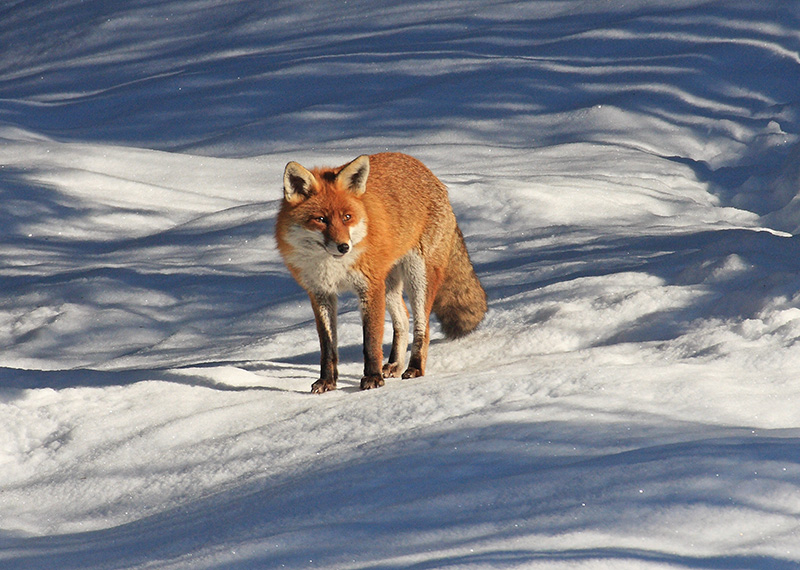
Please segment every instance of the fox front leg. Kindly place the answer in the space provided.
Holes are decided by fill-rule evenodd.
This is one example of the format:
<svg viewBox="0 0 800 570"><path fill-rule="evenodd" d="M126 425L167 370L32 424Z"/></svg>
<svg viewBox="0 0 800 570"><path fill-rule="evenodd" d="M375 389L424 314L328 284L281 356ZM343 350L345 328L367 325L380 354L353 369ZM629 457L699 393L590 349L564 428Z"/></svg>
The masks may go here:
<svg viewBox="0 0 800 570"><path fill-rule="evenodd" d="M382 369L382 363L383 359L382 344L384 328L384 316L386 308L385 301L385 282L381 280L368 286L365 290L359 291L359 298L361 307L364 342L363 346L364 356L364 375L361 381L361 389L365 390L380 387L385 384Z"/></svg>
<svg viewBox="0 0 800 570"><path fill-rule="evenodd" d="M337 298L335 294L317 294L309 293L315 317L320 344L321 360L320 379L313 384L310 392L319 394L336 389L338 376L338 352L337 329Z"/></svg>

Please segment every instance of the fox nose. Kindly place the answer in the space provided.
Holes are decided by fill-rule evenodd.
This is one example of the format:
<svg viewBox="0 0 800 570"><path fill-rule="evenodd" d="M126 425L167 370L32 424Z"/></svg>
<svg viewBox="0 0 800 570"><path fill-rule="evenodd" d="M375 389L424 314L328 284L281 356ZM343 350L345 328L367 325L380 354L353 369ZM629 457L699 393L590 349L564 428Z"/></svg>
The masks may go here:
<svg viewBox="0 0 800 570"><path fill-rule="evenodd" d="M340 243L337 248L340 253L342 254L346 254L350 249L350 247L348 243Z"/></svg>

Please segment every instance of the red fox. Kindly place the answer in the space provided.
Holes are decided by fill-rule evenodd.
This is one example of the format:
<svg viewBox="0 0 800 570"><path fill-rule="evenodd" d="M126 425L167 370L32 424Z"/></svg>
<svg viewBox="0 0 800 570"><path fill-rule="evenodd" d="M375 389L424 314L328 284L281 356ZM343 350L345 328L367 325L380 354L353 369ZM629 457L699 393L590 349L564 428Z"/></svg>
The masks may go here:
<svg viewBox="0 0 800 570"><path fill-rule="evenodd" d="M341 167L308 170L294 161L287 164L284 174L284 196L276 222L277 246L291 274L308 293L315 316L321 351L321 374L310 390L319 394L336 388L338 376L337 301L339 292L350 289L358 296L363 326L364 373L360 389L383 387L385 378L397 377L403 368L409 339L409 314L402 293L406 287L413 314L413 342L408 366L402 373L403 379L424 375L430 336L429 321L431 310L438 316L444 333L451 338L460 337L474 330L487 312L487 296L473 269L444 184L420 161L398 152L361 156ZM387 364L383 365L384 316L387 308L393 325L393 339Z"/></svg>

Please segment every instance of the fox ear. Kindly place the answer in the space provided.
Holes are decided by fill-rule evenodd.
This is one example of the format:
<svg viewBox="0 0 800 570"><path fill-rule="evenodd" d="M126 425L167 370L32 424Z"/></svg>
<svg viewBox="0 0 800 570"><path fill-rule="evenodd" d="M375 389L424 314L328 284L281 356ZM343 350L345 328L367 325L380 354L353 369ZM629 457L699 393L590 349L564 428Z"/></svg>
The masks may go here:
<svg viewBox="0 0 800 570"><path fill-rule="evenodd" d="M369 158L367 155L362 155L343 167L337 175L337 180L342 182L343 186L358 196L362 195L366 190L366 185L370 167Z"/></svg>
<svg viewBox="0 0 800 570"><path fill-rule="evenodd" d="M307 198L312 194L314 185L314 176L305 168L296 162L289 162L286 166L284 174L284 197L287 202L292 203L297 203Z"/></svg>

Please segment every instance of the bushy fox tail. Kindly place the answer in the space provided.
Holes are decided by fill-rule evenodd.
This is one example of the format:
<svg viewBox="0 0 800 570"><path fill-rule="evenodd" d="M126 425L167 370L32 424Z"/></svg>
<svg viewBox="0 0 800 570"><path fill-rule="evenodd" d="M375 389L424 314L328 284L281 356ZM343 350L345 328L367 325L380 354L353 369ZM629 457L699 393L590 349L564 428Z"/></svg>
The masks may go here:
<svg viewBox="0 0 800 570"><path fill-rule="evenodd" d="M457 235L451 251L449 262L443 283L438 292L433 305L433 310L441 324L443 331L448 338L457 338L472 332L482 320L487 310L487 296L472 266L461 231L456 227Z"/></svg>

